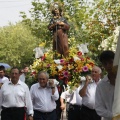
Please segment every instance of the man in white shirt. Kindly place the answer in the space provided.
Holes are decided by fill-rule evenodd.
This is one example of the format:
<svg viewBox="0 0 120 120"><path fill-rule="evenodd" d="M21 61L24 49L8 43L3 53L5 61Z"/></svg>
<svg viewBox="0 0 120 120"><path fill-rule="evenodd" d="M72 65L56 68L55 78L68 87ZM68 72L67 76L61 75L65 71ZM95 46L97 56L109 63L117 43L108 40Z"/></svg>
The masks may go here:
<svg viewBox="0 0 120 120"><path fill-rule="evenodd" d="M100 55L100 61L107 72L108 74L102 79L98 85L96 90L96 94L95 99L96 99L95 103L95 107L97 114L103 117L103 120L112 120L113 115L112 112L112 108L114 96L115 81L116 75L113 70L113 63L114 57L115 55L113 51L105 50L107 51L103 51Z"/></svg>
<svg viewBox="0 0 120 120"><path fill-rule="evenodd" d="M59 94L57 88L54 84L54 83L53 79L49 79L49 74L47 72L41 71L42 72L38 73L38 83L35 84L31 86L31 87L30 91L33 104L34 114L33 118L35 119L33 120L55 120L57 119L56 112L56 102L54 101L58 100L59 96Z"/></svg>
<svg viewBox="0 0 120 120"><path fill-rule="evenodd" d="M79 92L81 88L81 84L79 87L74 90L75 91L68 90L62 93L61 96L60 100L61 102L61 109L64 110L65 108L64 100L66 100L67 104L66 109L68 120L80 120L80 114L82 102L82 98L80 97ZM72 93L69 92L71 91Z"/></svg>
<svg viewBox="0 0 120 120"><path fill-rule="evenodd" d="M61 107L60 105L61 110L65 110L66 107L66 117L68 120L68 115L69 107L69 103L71 95L70 90L65 90L67 91L62 92L60 98Z"/></svg>
<svg viewBox="0 0 120 120"><path fill-rule="evenodd" d="M2 96L1 95L2 101L2 105L1 120L24 120L26 111L29 116L28 118L29 120L33 120L33 108L31 99L29 90L28 86L24 83L20 81L19 77L20 73L17 67L11 69L11 81L7 82L4 83L1 88L1 92Z"/></svg>
<svg viewBox="0 0 120 120"><path fill-rule="evenodd" d="M10 80L6 77L5 76L5 67L1 65L0 68L0 106L2 101L1 96L1 87L4 83L9 81ZM1 113L1 107L0 109L0 115Z"/></svg>
<svg viewBox="0 0 120 120"><path fill-rule="evenodd" d="M6 81L10 81L9 80L6 76L5 78L5 67L4 66L0 66L0 89L2 85L2 84L6 82Z"/></svg>
<svg viewBox="0 0 120 120"><path fill-rule="evenodd" d="M100 80L101 69L97 66L95 66L92 68L91 77L90 76L86 76L86 80L84 85L82 89L81 89L79 93L80 93L80 96L82 97L82 101L81 116L81 120L101 120L101 117L98 115L97 114L95 110L95 94L97 85Z"/></svg>

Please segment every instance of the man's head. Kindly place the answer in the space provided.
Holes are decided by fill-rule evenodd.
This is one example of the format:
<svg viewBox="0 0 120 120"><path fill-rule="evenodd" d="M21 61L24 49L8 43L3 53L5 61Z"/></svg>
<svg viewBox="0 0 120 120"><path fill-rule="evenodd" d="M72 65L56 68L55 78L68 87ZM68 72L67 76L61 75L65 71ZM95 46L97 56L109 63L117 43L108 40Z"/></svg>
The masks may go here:
<svg viewBox="0 0 120 120"><path fill-rule="evenodd" d="M47 86L47 83L49 78L49 74L47 72L41 71L42 72L38 73L38 81L41 87L43 87L43 88Z"/></svg>
<svg viewBox="0 0 120 120"><path fill-rule="evenodd" d="M28 72L29 68L30 67L25 66L24 69L24 73L26 74Z"/></svg>
<svg viewBox="0 0 120 120"><path fill-rule="evenodd" d="M99 59L105 69L108 73L111 73L113 68L113 62L115 54L113 51L107 50L105 51L103 51L100 55Z"/></svg>
<svg viewBox="0 0 120 120"><path fill-rule="evenodd" d="M20 73L19 69L17 67L13 67L11 70L10 74L12 83L15 84L17 84L19 79Z"/></svg>
<svg viewBox="0 0 120 120"><path fill-rule="evenodd" d="M91 75L92 79L96 82L98 82L101 76L101 70L98 66L94 66L92 69Z"/></svg>
<svg viewBox="0 0 120 120"><path fill-rule="evenodd" d="M1 65L0 68L0 78L3 78L5 74L5 67Z"/></svg>

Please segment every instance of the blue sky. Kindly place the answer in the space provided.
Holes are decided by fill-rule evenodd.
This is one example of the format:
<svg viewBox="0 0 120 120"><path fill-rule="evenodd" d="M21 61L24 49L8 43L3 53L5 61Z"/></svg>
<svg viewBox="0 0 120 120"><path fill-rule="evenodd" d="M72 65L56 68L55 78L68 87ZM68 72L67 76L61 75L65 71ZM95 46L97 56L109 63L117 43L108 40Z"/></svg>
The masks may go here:
<svg viewBox="0 0 120 120"><path fill-rule="evenodd" d="M27 13L28 16L30 16L29 13L30 8L32 7L31 2L33 0L0 0L0 26L3 26L8 25L9 22L14 23L15 23L21 20L22 18L20 16L20 11L25 11L23 12Z"/></svg>

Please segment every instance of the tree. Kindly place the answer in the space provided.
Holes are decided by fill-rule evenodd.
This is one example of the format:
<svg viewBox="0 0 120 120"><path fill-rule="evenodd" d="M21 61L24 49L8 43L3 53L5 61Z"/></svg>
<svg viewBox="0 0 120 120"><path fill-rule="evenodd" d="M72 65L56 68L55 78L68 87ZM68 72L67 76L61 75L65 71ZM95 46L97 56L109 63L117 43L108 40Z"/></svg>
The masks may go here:
<svg viewBox="0 0 120 120"><path fill-rule="evenodd" d="M98 0L94 0L94 4L90 10L90 12L92 12L93 13L91 17L89 18L85 24L87 33L91 36L89 38L89 42L91 45L89 47L93 54L94 53L95 58L97 55L98 57L99 52L105 48L102 48L98 49L100 44L104 41L109 39L111 35L112 37L114 32L115 28L120 25L120 15L119 17L120 9L120 5L119 0L110 0L106 1L102 0L96 1ZM110 48L112 45L113 37L110 38L112 38L110 44L107 49L111 49Z"/></svg>
<svg viewBox="0 0 120 120"><path fill-rule="evenodd" d="M25 65L29 64L28 65L32 64L34 58L33 55L33 50L36 46L37 42L37 38L31 34L31 31L24 25L20 23L19 23L15 25L9 24L11 25L1 28L0 29L0 42L1 40L0 49L0 62L4 62L8 63L12 66L21 66L27 64Z"/></svg>

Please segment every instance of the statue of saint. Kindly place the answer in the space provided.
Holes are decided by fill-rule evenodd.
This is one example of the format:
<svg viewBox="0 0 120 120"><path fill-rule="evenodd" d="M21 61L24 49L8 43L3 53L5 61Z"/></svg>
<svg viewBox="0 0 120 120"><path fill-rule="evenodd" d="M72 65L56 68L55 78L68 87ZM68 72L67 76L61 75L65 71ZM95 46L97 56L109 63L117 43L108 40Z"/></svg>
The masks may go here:
<svg viewBox="0 0 120 120"><path fill-rule="evenodd" d="M54 18L51 18L48 28L49 30L53 32L53 51L56 51L57 52L65 57L67 57L69 55L69 51L67 50L69 50L68 45L68 38L67 33L70 27L68 23L67 24L67 20L62 16L62 9L58 7L60 6L57 5L55 6L54 7L52 11L53 17Z"/></svg>

